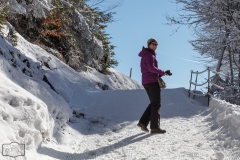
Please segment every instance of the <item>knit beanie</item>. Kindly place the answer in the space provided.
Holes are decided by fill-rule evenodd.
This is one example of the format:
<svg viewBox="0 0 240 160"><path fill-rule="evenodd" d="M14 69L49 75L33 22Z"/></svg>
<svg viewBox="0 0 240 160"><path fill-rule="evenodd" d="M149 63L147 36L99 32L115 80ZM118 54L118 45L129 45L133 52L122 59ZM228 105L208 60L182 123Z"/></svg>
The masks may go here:
<svg viewBox="0 0 240 160"><path fill-rule="evenodd" d="M147 43L148 47L152 42L156 42L157 43L156 39L152 38L151 38L149 39L148 39Z"/></svg>

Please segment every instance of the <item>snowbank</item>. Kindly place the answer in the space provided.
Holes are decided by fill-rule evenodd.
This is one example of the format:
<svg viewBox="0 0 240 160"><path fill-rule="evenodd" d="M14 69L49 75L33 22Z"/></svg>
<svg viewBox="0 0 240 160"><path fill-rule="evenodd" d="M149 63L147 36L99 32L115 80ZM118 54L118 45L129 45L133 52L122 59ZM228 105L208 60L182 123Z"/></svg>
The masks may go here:
<svg viewBox="0 0 240 160"><path fill-rule="evenodd" d="M54 126L54 122L52 118L49 114L46 104L36 97L15 83L1 72L1 76L0 83L1 84L0 91L0 106L1 104L0 113L0 124L1 128L0 137L0 141L3 143L8 144L11 142L17 142L25 145L26 149L32 149L37 148L42 141L50 135L52 135L53 130L52 129ZM2 67L3 62L0 62ZM1 147L0 151L2 151Z"/></svg>
<svg viewBox="0 0 240 160"><path fill-rule="evenodd" d="M240 106L228 103L228 102L221 100L213 98L212 98L210 102L209 109L205 112L202 114L206 116L205 122L210 122L210 124L206 127L211 129L210 130L210 131L205 130L202 134L208 135L209 140L215 142L212 146L212 147L215 152L219 157L218 159L223 159L227 157L231 157L231 159L239 159L240 151L239 153L240 143Z"/></svg>
<svg viewBox="0 0 240 160"><path fill-rule="evenodd" d="M214 120L214 123L225 128L226 129L228 134L232 134L232 132L237 133L240 138L240 107L237 105L231 104L225 101L220 100L216 99L213 98L210 102L210 108L213 109L213 113L212 111L211 116Z"/></svg>
<svg viewBox="0 0 240 160"><path fill-rule="evenodd" d="M19 50L13 47L4 37L0 37L0 64L1 68L0 72L1 76L0 105L0 127L1 125L0 137L2 144L8 144L11 142L16 142L24 144L26 149L31 150L35 150L41 143L43 141L53 136L54 133L70 119L72 111L63 98L52 91L48 85L41 79L43 70L39 68L39 63L35 57L27 55L30 52L23 52L23 49L19 48ZM30 47L30 44L25 44L25 47ZM19 38L19 43L22 43L20 35ZM2 147L0 150L2 153Z"/></svg>

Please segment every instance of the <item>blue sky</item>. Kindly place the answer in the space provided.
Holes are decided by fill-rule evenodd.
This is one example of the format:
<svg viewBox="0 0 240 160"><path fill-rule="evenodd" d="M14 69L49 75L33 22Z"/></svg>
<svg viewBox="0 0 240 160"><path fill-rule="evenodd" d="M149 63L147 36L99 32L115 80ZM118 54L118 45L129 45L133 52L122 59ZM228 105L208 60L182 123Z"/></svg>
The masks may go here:
<svg viewBox="0 0 240 160"><path fill-rule="evenodd" d="M180 9L180 6L167 0L162 1L156 0L145 1L141 0L137 1L131 0L124 0L122 5L114 10L116 13L114 16L116 21L108 25L106 31L112 38L111 43L116 46L115 51L115 58L119 61L119 65L115 68L126 75L130 75L130 68L132 68L132 78L141 84L140 59L137 54L142 50L142 46L146 46L147 40L152 37L157 39L159 45L156 51L159 69L166 70L170 69L173 74L172 76L165 76L164 79L167 84L167 88L175 88L182 87L189 88L190 72L191 70L196 71L202 71L205 69L204 65L199 63L199 59L195 58L200 56L193 48L188 41L194 39L194 32L186 26L182 26L176 33L172 33L180 26L174 25L175 26L164 25L168 22L164 16L167 12L170 15L178 15L176 10Z"/></svg>

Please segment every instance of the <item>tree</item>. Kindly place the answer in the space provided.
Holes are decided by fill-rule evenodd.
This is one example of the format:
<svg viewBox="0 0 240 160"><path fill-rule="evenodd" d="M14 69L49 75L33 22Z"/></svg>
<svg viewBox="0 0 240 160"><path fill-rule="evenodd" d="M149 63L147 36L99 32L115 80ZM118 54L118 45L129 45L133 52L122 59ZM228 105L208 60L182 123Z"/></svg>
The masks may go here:
<svg viewBox="0 0 240 160"><path fill-rule="evenodd" d="M53 9L50 14L45 18L47 19L44 19L43 24L43 25L46 29L41 32L42 35L45 36L50 36L54 37L59 38L66 36L67 35L62 32L64 31L61 31L61 26L62 26L64 22L62 18L63 16L63 14L56 11L58 10L54 9Z"/></svg>
<svg viewBox="0 0 240 160"><path fill-rule="evenodd" d="M5 25L6 23L6 18L8 13L8 9L4 4L0 3L0 31L2 31L4 23Z"/></svg>
<svg viewBox="0 0 240 160"><path fill-rule="evenodd" d="M78 39L82 42L79 45L81 49L82 53L84 53L84 63L89 64L87 65L93 66L102 73L106 74L107 72L107 68L112 67L117 65L118 63L113 57L115 54L113 50L114 50L115 46L111 45L110 42L111 36L110 38L108 34L106 34L105 29L107 27L107 23L109 23L113 22L113 16L116 12L109 12L117 5L114 5L106 10L107 11L102 11L97 7L93 8L93 6L98 5L106 0L102 0L97 2L93 5L91 7L82 1L71 0L71 1L76 8L74 10L73 15L76 15L80 13L83 17L81 17L85 20L81 24L81 29L78 25L74 27L75 31L80 30L79 36ZM90 34L90 37L85 36ZM79 20L74 20L77 21Z"/></svg>
<svg viewBox="0 0 240 160"><path fill-rule="evenodd" d="M83 66L89 66L95 68L102 73L107 73L107 68L117 65L118 63L114 58L114 46L110 42L111 37L105 31L107 24L113 22L113 16L115 13L110 10L118 5L115 4L109 7L104 11L101 11L97 6L106 1L104 0L93 0L95 5L91 6L87 4L90 0L56 0L48 1L44 4L39 0L30 1L28 0L1 0L9 3L10 12L7 17L8 20L24 38L40 46L47 51L53 54L73 68L77 70Z"/></svg>
<svg viewBox="0 0 240 160"><path fill-rule="evenodd" d="M99 58L100 63L102 66L101 72L103 73L107 73L107 68L115 66L119 65L118 64L118 63L113 57L115 54L113 50L114 50L115 46L111 45L110 42L111 36L110 38L108 34L106 34L105 29L108 26L105 24L113 22L113 14L114 16L115 12L110 12L106 13L105 11L103 12L98 8L94 8L92 12L93 13L92 17L94 17L94 23L89 25L94 27L90 27L90 29L95 37L102 42L103 50L103 56L100 60ZM96 24L98 28L98 29L95 28Z"/></svg>
<svg viewBox="0 0 240 160"><path fill-rule="evenodd" d="M10 40L13 46L16 46L18 41L18 37L16 36L15 32L11 27L9 30L8 36L7 36Z"/></svg>
<svg viewBox="0 0 240 160"><path fill-rule="evenodd" d="M175 3L184 5L180 12L184 11L185 13L179 15L179 18L171 17L167 14L166 17L170 22L170 24L187 25L195 29L196 40L190 41L195 50L199 52L202 55L208 58L212 58L210 62L216 62L208 67L214 68L218 72L222 72L227 76L222 76L217 74L212 78L213 83L220 85L226 88L223 92L214 86L211 87L211 91L213 94L220 95L220 98L224 99L224 97L232 97L232 98L227 98L227 100L236 103L240 103L235 100L239 98L232 96L237 94L235 93L239 93L239 89L235 89L240 86L239 85L240 70L239 65L240 64L239 57L240 49L239 45L240 31L240 22L239 24L240 16L240 2L232 0L176 0Z"/></svg>

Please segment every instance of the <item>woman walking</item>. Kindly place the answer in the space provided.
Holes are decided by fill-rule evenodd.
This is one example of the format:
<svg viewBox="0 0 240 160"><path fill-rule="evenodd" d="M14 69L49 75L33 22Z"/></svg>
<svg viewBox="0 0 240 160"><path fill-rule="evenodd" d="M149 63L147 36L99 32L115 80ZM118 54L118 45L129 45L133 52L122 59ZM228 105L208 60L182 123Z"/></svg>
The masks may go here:
<svg viewBox="0 0 240 160"><path fill-rule="evenodd" d="M155 39L151 38L147 41L148 48L143 47L141 53L140 51L139 55L141 58L141 63L140 63L142 75L142 84L144 87L147 93L150 100L150 103L140 119L138 124L136 125L146 132L150 132L149 131L147 127L150 121L150 125L151 133L155 133L162 134L166 132L165 130L160 129L160 117L161 97L161 90L157 81L156 76L163 76L167 74L162 70L158 68L158 63L156 59L156 56L155 51L157 48L158 43Z"/></svg>

